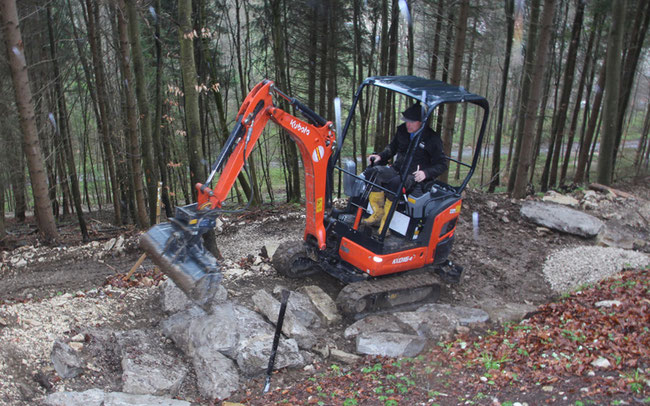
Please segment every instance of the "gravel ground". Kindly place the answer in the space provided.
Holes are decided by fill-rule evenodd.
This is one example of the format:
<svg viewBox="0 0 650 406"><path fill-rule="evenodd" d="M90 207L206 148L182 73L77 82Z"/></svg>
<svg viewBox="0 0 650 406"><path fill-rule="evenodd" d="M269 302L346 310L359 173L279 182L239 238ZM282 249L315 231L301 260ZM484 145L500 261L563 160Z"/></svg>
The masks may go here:
<svg viewBox="0 0 650 406"><path fill-rule="evenodd" d="M83 293L79 292L75 295L68 293L39 301L28 301L24 303L5 304L0 306L0 374L0 405L16 405L23 404L22 399L34 397L37 385L26 385L25 381L16 378L31 375L36 381L38 373L47 374L53 370L50 355L53 343L55 339L72 335L73 331L90 326L109 327L115 323L121 323L125 314L129 315L129 321L135 325L139 316L132 311L133 305L155 293L156 287L130 289L127 290L106 287ZM40 388L41 394L45 395L45 390Z"/></svg>
<svg viewBox="0 0 650 406"><path fill-rule="evenodd" d="M623 269L634 268L643 268L650 265L650 257L644 253L616 248L592 246L580 246L556 251L550 255L544 263L543 270L546 279L557 293L563 293L585 284L592 284L615 274Z"/></svg>
<svg viewBox="0 0 650 406"><path fill-rule="evenodd" d="M230 224L217 233L217 237L219 248L224 259L236 262L250 255L258 255L263 247L274 246L276 249L278 245L287 241L298 240L303 236L296 229L304 228L305 215L303 213L295 212L281 215L275 215L250 223L243 221L230 223ZM295 224L299 224L297 228Z"/></svg>

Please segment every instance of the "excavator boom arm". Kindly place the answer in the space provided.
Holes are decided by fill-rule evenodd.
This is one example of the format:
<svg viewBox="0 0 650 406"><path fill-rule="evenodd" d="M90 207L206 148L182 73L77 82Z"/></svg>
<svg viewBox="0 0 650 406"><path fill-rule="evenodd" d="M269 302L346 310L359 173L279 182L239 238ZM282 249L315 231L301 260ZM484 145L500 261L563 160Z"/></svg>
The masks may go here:
<svg viewBox="0 0 650 406"><path fill-rule="evenodd" d="M324 215L326 196L327 167L335 142L335 133L331 122L327 122L318 115L294 99L288 98L285 94L274 88L274 82L265 80L254 87L243 102L238 113L235 127L225 144L209 177L205 184L197 184L199 210L217 210L221 207L269 120L285 129L300 151L304 167L306 218L305 239L312 235L320 249L325 249L325 240ZM304 113L306 117L316 122L319 126L304 121L273 105L273 93L286 99ZM220 169L221 173L213 190L207 186L211 181L215 174Z"/></svg>

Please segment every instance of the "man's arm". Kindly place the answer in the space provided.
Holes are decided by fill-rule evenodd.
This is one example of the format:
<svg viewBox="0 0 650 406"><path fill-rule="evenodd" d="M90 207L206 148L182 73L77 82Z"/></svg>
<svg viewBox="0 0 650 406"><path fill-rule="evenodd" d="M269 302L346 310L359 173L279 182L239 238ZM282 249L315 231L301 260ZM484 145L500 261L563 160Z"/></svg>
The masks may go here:
<svg viewBox="0 0 650 406"><path fill-rule="evenodd" d="M394 137L393 137L391 141L382 152L378 154L381 159L381 162L384 163L384 164L396 154L398 150L398 133L396 133Z"/></svg>

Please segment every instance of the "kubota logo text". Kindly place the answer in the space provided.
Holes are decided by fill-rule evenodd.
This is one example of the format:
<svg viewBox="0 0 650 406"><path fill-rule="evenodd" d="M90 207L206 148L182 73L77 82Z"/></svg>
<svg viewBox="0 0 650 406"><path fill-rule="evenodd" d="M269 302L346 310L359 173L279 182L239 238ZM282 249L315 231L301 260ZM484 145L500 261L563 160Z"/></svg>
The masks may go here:
<svg viewBox="0 0 650 406"><path fill-rule="evenodd" d="M295 120L291 120L290 122L290 126L295 130L307 135L311 134L310 133L310 131L308 128L297 121Z"/></svg>
<svg viewBox="0 0 650 406"><path fill-rule="evenodd" d="M407 262L411 261L414 257L415 256L410 256L406 257L403 257L397 258L392 261L392 264L398 264Z"/></svg>

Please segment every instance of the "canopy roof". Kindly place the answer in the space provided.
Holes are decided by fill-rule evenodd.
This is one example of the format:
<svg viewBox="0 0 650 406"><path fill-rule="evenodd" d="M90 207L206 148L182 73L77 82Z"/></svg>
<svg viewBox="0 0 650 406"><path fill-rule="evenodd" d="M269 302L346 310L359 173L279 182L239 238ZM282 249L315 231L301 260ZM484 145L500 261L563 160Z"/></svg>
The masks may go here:
<svg viewBox="0 0 650 406"><path fill-rule="evenodd" d="M423 98L426 93L426 103L431 111L437 104L454 102L456 103L463 102L470 102L485 107L489 106L487 100L483 97L469 92L462 87L451 85L443 81L427 79L414 76L377 76L368 78L364 81L364 85L372 85L382 87L405 95L424 102Z"/></svg>

